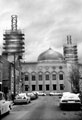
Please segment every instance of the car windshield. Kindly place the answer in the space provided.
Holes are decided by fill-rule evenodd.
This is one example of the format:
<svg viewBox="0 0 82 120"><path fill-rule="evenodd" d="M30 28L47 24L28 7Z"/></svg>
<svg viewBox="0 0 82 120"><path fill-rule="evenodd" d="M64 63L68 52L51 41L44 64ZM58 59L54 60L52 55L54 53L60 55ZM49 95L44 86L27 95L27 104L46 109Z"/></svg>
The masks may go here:
<svg viewBox="0 0 82 120"><path fill-rule="evenodd" d="M2 100L2 93L0 93L0 100Z"/></svg>

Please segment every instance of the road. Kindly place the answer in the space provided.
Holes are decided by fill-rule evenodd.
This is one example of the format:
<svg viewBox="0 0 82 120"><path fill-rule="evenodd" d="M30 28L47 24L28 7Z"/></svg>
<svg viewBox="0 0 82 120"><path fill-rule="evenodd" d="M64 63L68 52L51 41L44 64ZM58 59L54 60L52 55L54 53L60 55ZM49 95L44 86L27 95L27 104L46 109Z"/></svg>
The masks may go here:
<svg viewBox="0 0 82 120"><path fill-rule="evenodd" d="M82 120L82 112L81 110L77 111L71 110L72 111L62 110L64 111L60 110L59 105L59 101L58 97L54 96L40 96L37 100L33 100L30 104L22 105L14 105L12 110L10 114L3 117L2 120Z"/></svg>

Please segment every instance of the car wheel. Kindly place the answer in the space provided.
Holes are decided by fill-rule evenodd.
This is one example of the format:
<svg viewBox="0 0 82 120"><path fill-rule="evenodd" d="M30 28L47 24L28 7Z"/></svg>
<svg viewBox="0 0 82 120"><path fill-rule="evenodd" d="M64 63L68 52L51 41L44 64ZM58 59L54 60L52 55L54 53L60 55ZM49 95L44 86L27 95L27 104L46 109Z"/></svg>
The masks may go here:
<svg viewBox="0 0 82 120"><path fill-rule="evenodd" d="M12 109L12 105L9 105L10 111Z"/></svg>
<svg viewBox="0 0 82 120"><path fill-rule="evenodd" d="M9 107L8 114L9 114L11 109L11 105L9 105Z"/></svg>
<svg viewBox="0 0 82 120"><path fill-rule="evenodd" d="M29 100L29 103L31 103L31 100Z"/></svg>
<svg viewBox="0 0 82 120"><path fill-rule="evenodd" d="M10 114L10 110L6 113L9 114Z"/></svg>
<svg viewBox="0 0 82 120"><path fill-rule="evenodd" d="M28 99L26 103L28 104Z"/></svg>
<svg viewBox="0 0 82 120"><path fill-rule="evenodd" d="M60 109L63 110L63 107L60 103Z"/></svg>

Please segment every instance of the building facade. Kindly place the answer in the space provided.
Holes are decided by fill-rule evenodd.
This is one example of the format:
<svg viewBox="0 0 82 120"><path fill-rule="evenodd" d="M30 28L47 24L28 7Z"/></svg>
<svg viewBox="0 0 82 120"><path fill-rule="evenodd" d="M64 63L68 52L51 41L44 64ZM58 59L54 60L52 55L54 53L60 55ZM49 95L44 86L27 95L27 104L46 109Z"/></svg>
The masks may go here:
<svg viewBox="0 0 82 120"><path fill-rule="evenodd" d="M64 91L69 91L71 90L70 86L71 88L69 81L67 79L68 76L67 71L67 66L66 61L65 61L63 56L60 53L56 52L50 48L51 49L49 49L41 54L38 58L38 62L22 63L22 72L24 72L24 79L25 91L41 91L48 93L51 91L63 92Z"/></svg>
<svg viewBox="0 0 82 120"><path fill-rule="evenodd" d="M3 56L0 56L0 58L2 62L3 65L2 70L2 90L4 93L8 93L8 90L10 90L10 62L6 60Z"/></svg>
<svg viewBox="0 0 82 120"><path fill-rule="evenodd" d="M14 92L14 64L8 61L5 56L0 56L0 87L1 91L2 91L6 94L10 93L10 94ZM16 64L15 67L16 65L15 70L15 84L16 88L15 86L16 92L16 94L20 92L21 92L21 84L20 79L21 81L20 74L20 67L17 62Z"/></svg>
<svg viewBox="0 0 82 120"><path fill-rule="evenodd" d="M69 36L67 36L67 44L63 46L64 54L65 55L60 54L60 53L55 51L51 48L50 48L39 55L37 61L35 62L23 62L22 65L22 71L24 74L23 81L24 81L23 85L24 83L24 91L42 91L46 93L49 93L50 91L61 92L67 91L71 91L71 83L69 79L69 73L70 67L72 63L77 64L78 64L77 47L77 45L73 44L72 45L71 37Z"/></svg>

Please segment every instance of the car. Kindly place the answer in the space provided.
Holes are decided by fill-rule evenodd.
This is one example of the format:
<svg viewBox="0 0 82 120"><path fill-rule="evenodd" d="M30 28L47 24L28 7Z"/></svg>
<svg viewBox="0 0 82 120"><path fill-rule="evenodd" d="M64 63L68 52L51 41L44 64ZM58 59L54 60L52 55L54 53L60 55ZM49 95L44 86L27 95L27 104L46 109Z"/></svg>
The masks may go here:
<svg viewBox="0 0 82 120"><path fill-rule="evenodd" d="M77 94L68 92L67 93L63 93L63 94L60 100L59 105L61 109L67 108L71 108L69 109L73 108L80 109L81 105L81 103L80 99Z"/></svg>
<svg viewBox="0 0 82 120"><path fill-rule="evenodd" d="M62 95L63 94L59 92L55 92L55 96L57 96L61 97Z"/></svg>
<svg viewBox="0 0 82 120"><path fill-rule="evenodd" d="M12 108L12 106L11 101L6 100L5 97L4 93L0 91L0 116L1 116L6 113L10 113L10 112Z"/></svg>
<svg viewBox="0 0 82 120"><path fill-rule="evenodd" d="M60 99L63 95L67 94L70 94L70 92L63 92L58 94L58 95Z"/></svg>
<svg viewBox="0 0 82 120"><path fill-rule="evenodd" d="M33 100L37 99L37 96L32 92L30 92L26 94L32 99L30 100Z"/></svg>
<svg viewBox="0 0 82 120"><path fill-rule="evenodd" d="M30 97L25 93L20 93L17 95L16 96L14 100L14 104L29 103L31 102L31 101Z"/></svg>
<svg viewBox="0 0 82 120"><path fill-rule="evenodd" d="M39 94L39 91L32 91L32 93L37 94Z"/></svg>
<svg viewBox="0 0 82 120"><path fill-rule="evenodd" d="M62 95L69 94L71 94L71 92L63 92Z"/></svg>
<svg viewBox="0 0 82 120"><path fill-rule="evenodd" d="M33 91L31 92L35 95L35 99L39 98L38 97L38 91Z"/></svg>
<svg viewBox="0 0 82 120"><path fill-rule="evenodd" d="M56 94L54 92L50 92L49 94L50 96L54 96Z"/></svg>
<svg viewBox="0 0 82 120"><path fill-rule="evenodd" d="M61 97L62 95L62 93L57 92L53 92L53 91L48 94L51 96L57 96Z"/></svg>
<svg viewBox="0 0 82 120"><path fill-rule="evenodd" d="M39 91L38 96L46 96L46 93L42 92L40 92Z"/></svg>

